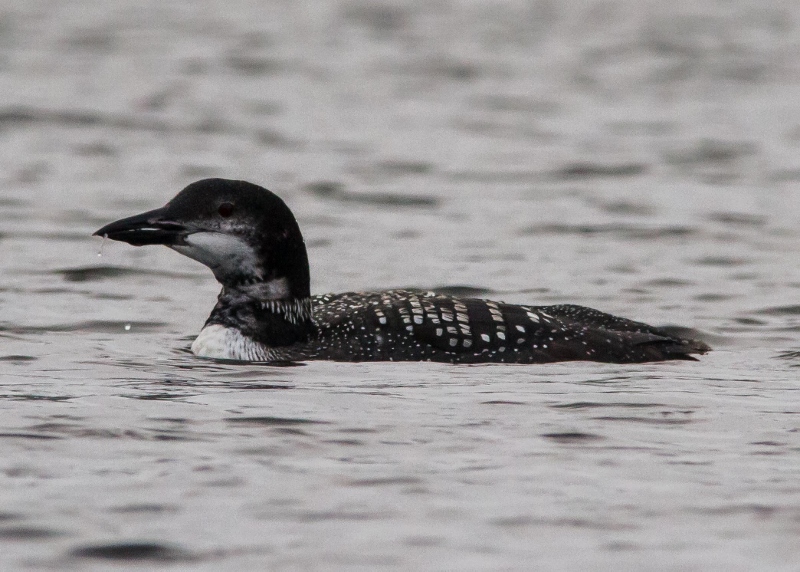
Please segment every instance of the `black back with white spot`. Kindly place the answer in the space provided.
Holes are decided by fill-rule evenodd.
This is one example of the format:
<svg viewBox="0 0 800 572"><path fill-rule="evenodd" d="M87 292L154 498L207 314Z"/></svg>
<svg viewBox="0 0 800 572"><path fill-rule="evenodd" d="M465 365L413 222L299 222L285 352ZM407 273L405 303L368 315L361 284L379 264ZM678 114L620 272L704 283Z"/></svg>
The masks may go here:
<svg viewBox="0 0 800 572"><path fill-rule="evenodd" d="M460 363L541 363L572 360L584 360L619 363L657 361L673 359L693 359L690 354L706 352L709 348L701 342L676 338L656 328L580 306L564 305L536 307L426 293L399 290L373 293L348 293L317 296L312 299L313 319L318 329L314 341L298 346L296 359L327 359L345 361L430 361Z"/></svg>

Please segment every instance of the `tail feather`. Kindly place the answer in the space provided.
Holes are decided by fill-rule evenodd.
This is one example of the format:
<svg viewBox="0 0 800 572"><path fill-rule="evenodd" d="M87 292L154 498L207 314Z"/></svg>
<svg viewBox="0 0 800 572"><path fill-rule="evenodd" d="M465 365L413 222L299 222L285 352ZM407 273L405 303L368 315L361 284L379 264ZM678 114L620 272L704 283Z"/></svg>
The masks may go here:
<svg viewBox="0 0 800 572"><path fill-rule="evenodd" d="M668 338L646 342L639 345L646 347L651 346L653 350L662 356L661 360L678 360L699 361L692 354L702 355L711 350L710 346L700 340L683 338Z"/></svg>

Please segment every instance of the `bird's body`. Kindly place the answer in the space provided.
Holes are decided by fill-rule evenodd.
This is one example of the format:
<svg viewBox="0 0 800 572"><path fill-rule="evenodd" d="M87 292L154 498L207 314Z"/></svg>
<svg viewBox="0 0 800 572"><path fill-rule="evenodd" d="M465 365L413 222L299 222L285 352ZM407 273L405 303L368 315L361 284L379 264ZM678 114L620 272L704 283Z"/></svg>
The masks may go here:
<svg viewBox="0 0 800 572"><path fill-rule="evenodd" d="M576 305L530 306L404 290L311 296L308 261L302 235L290 210L275 194L244 181L210 179L191 184L163 208L112 223L95 233L136 245L163 244L209 266L223 287L217 303L191 350L198 356L248 361L299 361L321 359L341 361L430 361L460 363L539 363L580 360L622 363L686 359L710 349L703 342L675 337L664 330Z"/></svg>

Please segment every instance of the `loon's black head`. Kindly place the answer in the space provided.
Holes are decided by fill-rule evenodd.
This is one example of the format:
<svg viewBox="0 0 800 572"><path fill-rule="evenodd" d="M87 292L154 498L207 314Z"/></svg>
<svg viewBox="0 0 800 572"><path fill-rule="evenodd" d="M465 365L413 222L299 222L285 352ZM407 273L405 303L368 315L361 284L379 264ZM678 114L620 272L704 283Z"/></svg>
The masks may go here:
<svg viewBox="0 0 800 572"><path fill-rule="evenodd" d="M308 258L301 232L291 211L279 197L264 188L247 182L214 178L201 180L189 185L163 207L110 223L93 234L135 245L162 244L204 264L212 270L217 280L227 288L261 287L260 295L269 299L307 298L310 294Z"/></svg>

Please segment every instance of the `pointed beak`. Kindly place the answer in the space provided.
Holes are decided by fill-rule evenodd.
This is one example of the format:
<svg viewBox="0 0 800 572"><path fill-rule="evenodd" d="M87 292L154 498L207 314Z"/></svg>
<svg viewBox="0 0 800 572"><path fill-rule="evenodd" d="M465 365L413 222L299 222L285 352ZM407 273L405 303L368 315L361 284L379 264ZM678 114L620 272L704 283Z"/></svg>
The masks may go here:
<svg viewBox="0 0 800 572"><path fill-rule="evenodd" d="M182 244L187 232L186 227L166 216L167 206L113 222L96 231L93 235L106 237L110 239L125 242L135 246L158 244L163 245L168 245Z"/></svg>

